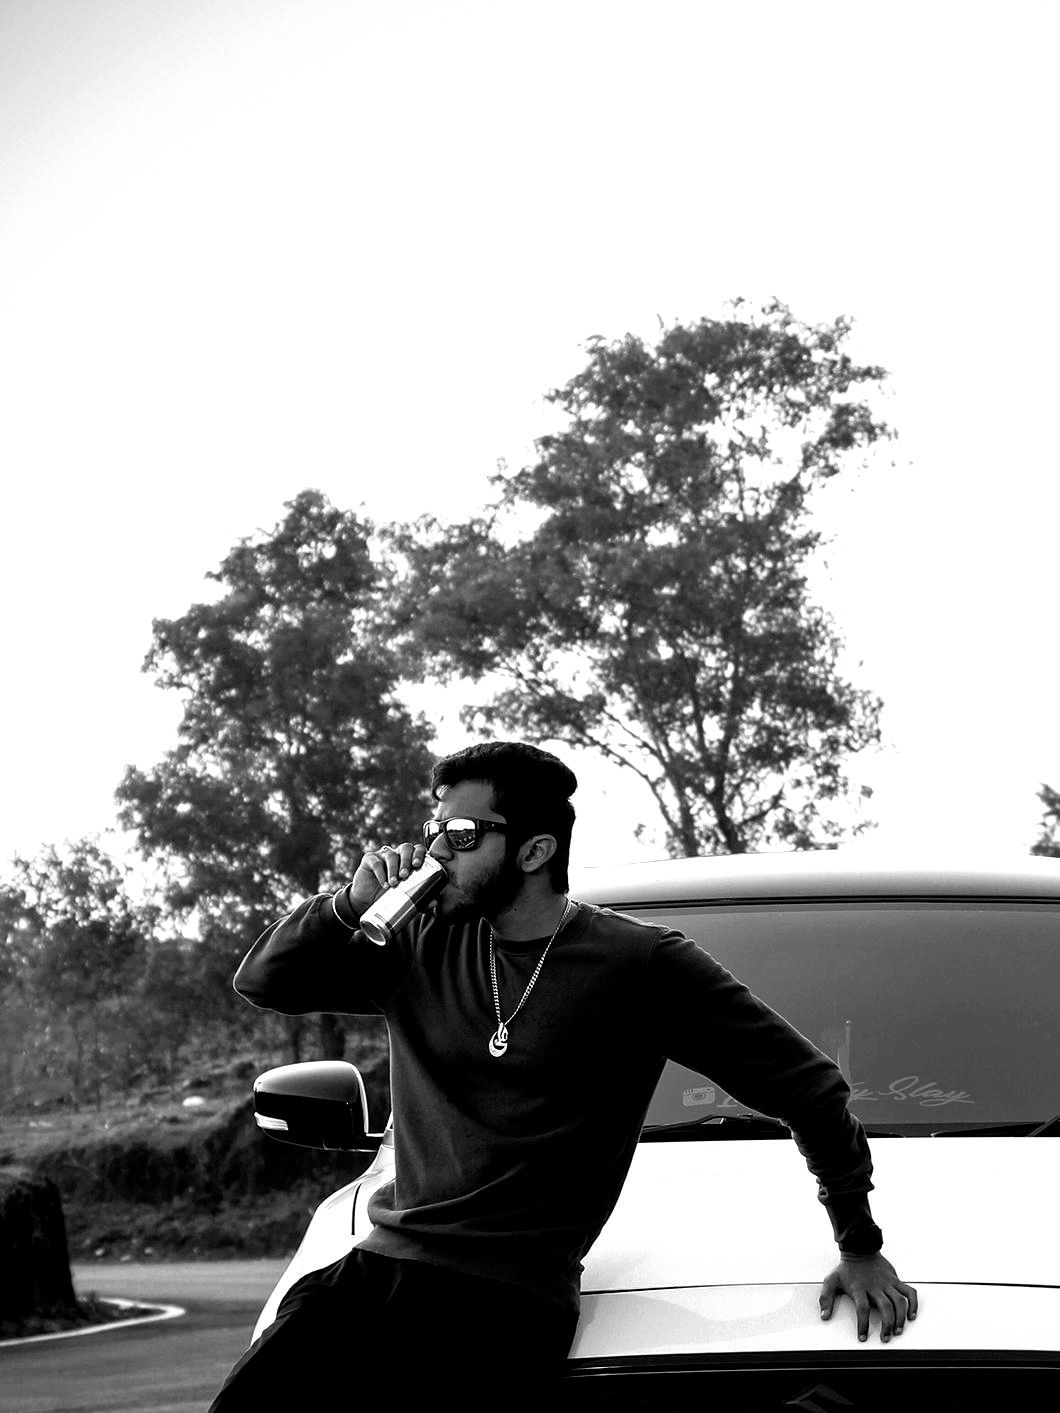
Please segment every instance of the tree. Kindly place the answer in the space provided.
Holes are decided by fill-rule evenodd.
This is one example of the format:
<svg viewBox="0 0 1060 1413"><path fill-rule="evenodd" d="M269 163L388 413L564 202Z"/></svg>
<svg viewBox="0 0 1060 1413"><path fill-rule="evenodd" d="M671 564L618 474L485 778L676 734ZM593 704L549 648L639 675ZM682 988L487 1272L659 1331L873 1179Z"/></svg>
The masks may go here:
<svg viewBox="0 0 1060 1413"><path fill-rule="evenodd" d="M54 1182L22 1169L7 1167L0 1171L0 1268L4 1272L0 1287L0 1338L21 1337L53 1328L56 1319L66 1322L77 1313L77 1299L73 1284L60 1191Z"/></svg>
<svg viewBox="0 0 1060 1413"><path fill-rule="evenodd" d="M132 1020L128 1036L130 1049L143 1073L154 1081L175 1088L180 1071L180 1061L194 1048L200 1057L209 1044L212 1020L220 1010L211 994L210 977L203 974L200 956L203 946L191 938L157 939L149 950L133 994ZM226 1027L226 1041L231 1044L231 1027Z"/></svg>
<svg viewBox="0 0 1060 1413"><path fill-rule="evenodd" d="M127 1083L129 1058L125 1041L132 1014L132 996L157 924L157 911L152 904L134 902L127 887L128 869L117 864L94 839L81 839L62 851L50 846L35 860L15 859L16 885L7 894L21 898L23 970L20 977L22 1002L32 1014L33 1032L27 1038L33 1083L58 1084L78 1103L91 1094L99 1104L104 1086Z"/></svg>
<svg viewBox="0 0 1060 1413"><path fill-rule="evenodd" d="M27 964L33 931L33 918L24 890L16 884L8 880L0 881L0 991L17 983Z"/></svg>
<svg viewBox="0 0 1060 1413"><path fill-rule="evenodd" d="M393 552L405 558L405 595L395 622L424 676L499 680L502 688L486 706L466 709L465 723L594 750L640 777L655 798L673 852L739 852L776 843L802 848L838 837L844 824L827 813L849 793L844 759L878 740L879 702L843 679L837 665L841 644L827 615L809 600L805 573L821 537L808 521L812 494L857 452L890 433L855 394L885 377L882 368L856 366L843 350L849 321L809 328L777 301L752 314L738 300L730 318L668 328L653 348L631 334L614 342L590 340L587 368L548 399L560 412L564 430L539 438L537 464L493 477L500 496L484 515L447 527L431 516L393 532Z"/></svg>
<svg viewBox="0 0 1060 1413"><path fill-rule="evenodd" d="M219 986L229 993L232 971L255 934L290 907L293 899L336 887L353 872L363 851L387 840L408 837L424 816L430 763L428 726L398 700L399 660L385 632L386 572L371 558L372 525L333 507L318 491L306 490L285 506L285 518L265 537L241 540L210 578L223 589L216 602L195 604L181 619L154 621L152 646L145 663L161 688L182 693L184 709L176 747L149 772L129 767L117 793L122 821L137 832L143 849L169 863L169 902L184 914L195 908ZM345 1040L335 1017L320 1018L323 1054L341 1057ZM299 1028L293 1024L289 1037L297 1059Z"/></svg>
<svg viewBox="0 0 1060 1413"><path fill-rule="evenodd" d="M11 881L0 881L0 1109L11 1103L21 1084L26 1055L26 1037L32 1026L32 1018L27 1014L26 983L33 943L36 935L32 914L24 890Z"/></svg>
<svg viewBox="0 0 1060 1413"><path fill-rule="evenodd" d="M1041 824L1041 834L1031 851L1033 855L1060 857L1060 792L1043 783L1038 796L1044 808L1044 812Z"/></svg>

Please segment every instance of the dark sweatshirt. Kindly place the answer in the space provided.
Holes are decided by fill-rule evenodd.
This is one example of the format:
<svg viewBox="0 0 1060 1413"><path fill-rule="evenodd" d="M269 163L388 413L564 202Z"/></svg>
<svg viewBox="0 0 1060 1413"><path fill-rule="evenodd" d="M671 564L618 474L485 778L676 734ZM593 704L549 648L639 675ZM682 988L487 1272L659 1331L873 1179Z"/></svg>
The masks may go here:
<svg viewBox="0 0 1060 1413"><path fill-rule="evenodd" d="M452 928L421 918L386 947L355 941L326 894L309 898L260 937L235 974L235 990L255 1005L289 1015L318 1011L386 1016L390 1040L396 1176L368 1204L375 1230L360 1244L371 1250L518 1283L565 1304L576 1303L581 1262L617 1202L655 1086L667 1057L704 1075L742 1104L787 1123L816 1181L838 1243L848 1253L870 1253L882 1243L867 1204L872 1164L863 1128L847 1107L850 1091L837 1066L692 941L668 928L581 903L560 929L527 1002L511 1024L507 1054L495 1059L487 1047L496 1028L486 922ZM496 939L495 952L502 1017L512 1015L547 940L518 944Z"/></svg>

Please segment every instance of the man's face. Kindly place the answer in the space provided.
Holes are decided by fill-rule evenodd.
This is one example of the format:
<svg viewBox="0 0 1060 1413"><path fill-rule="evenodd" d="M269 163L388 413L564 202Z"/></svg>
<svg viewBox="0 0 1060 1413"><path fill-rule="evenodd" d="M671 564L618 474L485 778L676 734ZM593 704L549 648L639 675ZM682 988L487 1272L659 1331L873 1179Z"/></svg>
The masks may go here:
<svg viewBox="0 0 1060 1413"><path fill-rule="evenodd" d="M490 831L480 836L476 849L458 852L451 848L444 834L435 839L429 851L448 871L451 879L440 896L435 915L447 924L495 917L514 901L523 884L524 873L508 855L508 846L515 843L505 833ZM492 809L490 784L482 781L465 781L444 789L432 818L439 821L463 817L504 822L504 816Z"/></svg>

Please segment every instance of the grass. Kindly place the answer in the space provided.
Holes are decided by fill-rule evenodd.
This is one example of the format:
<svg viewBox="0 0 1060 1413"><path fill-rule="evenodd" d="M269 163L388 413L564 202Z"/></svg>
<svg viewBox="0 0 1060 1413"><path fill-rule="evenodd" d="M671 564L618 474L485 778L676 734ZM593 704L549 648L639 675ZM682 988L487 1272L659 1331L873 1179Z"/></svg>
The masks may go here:
<svg viewBox="0 0 1060 1413"><path fill-rule="evenodd" d="M60 1188L70 1261L226 1259L249 1257L285 1258L293 1253L317 1204L331 1191L356 1175L368 1160L291 1149L257 1133L248 1111L251 1082L241 1077L190 1095L148 1093L106 1100L99 1108L54 1107L46 1112L0 1115L0 1164L12 1164L52 1177ZM188 1105L184 1099L201 1097L204 1102Z"/></svg>
<svg viewBox="0 0 1060 1413"><path fill-rule="evenodd" d="M108 1099L99 1107L72 1109L57 1107L42 1115L26 1114L0 1116L0 1159L31 1167L55 1152L98 1142L103 1137L117 1141L141 1137L146 1131L167 1131L177 1137L177 1141L206 1128L219 1109L237 1096L228 1093L199 1108L185 1108L182 1099L175 1097L155 1099ZM237 1097L246 1098L245 1090Z"/></svg>
<svg viewBox="0 0 1060 1413"><path fill-rule="evenodd" d="M164 1203L111 1202L66 1213L69 1254L72 1262L109 1262L125 1260L204 1260L289 1257L297 1247L317 1203L332 1189L326 1186L315 1189L307 1184L298 1189L225 1203L206 1211L190 1200L174 1199Z"/></svg>

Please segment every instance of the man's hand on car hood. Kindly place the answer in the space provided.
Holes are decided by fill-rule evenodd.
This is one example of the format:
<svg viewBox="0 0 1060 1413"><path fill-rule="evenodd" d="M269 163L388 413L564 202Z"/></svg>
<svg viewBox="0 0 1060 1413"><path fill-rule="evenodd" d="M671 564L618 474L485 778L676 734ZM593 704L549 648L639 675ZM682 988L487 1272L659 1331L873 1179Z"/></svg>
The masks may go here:
<svg viewBox="0 0 1060 1413"><path fill-rule="evenodd" d="M885 1342L902 1332L906 1319L915 1320L919 1301L916 1290L899 1279L892 1264L881 1253L868 1257L844 1257L824 1281L820 1297L821 1318L826 1320L831 1317L837 1296L846 1293L853 1301L856 1314L858 1339L864 1341L868 1338L870 1311L873 1307L879 1312L881 1321L881 1340Z"/></svg>

